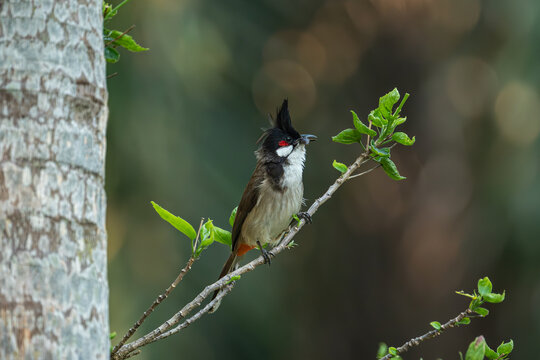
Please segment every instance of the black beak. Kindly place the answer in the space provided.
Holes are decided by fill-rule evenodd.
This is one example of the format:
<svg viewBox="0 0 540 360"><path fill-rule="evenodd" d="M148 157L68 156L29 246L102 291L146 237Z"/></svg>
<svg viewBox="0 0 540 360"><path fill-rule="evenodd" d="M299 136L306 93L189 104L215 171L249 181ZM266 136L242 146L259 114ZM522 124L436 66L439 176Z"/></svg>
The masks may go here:
<svg viewBox="0 0 540 360"><path fill-rule="evenodd" d="M317 136L308 134L302 134L299 140L299 142L305 145L309 144L310 142L315 141L317 140Z"/></svg>

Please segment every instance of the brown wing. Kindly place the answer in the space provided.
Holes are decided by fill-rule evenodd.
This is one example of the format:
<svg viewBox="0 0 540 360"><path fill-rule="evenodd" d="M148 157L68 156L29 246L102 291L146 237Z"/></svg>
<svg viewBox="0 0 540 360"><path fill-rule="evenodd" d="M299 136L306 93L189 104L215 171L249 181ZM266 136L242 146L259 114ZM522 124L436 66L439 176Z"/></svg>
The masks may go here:
<svg viewBox="0 0 540 360"><path fill-rule="evenodd" d="M252 176L245 189L238 207L232 231L232 249L234 250L237 245L242 226L246 218L257 202L260 186L264 178L264 170L259 166L257 166L252 175Z"/></svg>

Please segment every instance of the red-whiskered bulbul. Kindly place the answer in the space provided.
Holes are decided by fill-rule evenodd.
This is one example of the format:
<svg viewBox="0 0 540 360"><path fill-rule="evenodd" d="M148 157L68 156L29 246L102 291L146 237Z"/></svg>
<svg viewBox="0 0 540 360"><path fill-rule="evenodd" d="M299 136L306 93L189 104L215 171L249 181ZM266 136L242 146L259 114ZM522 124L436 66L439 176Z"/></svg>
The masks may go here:
<svg viewBox="0 0 540 360"><path fill-rule="evenodd" d="M232 231L232 252L224 266L219 277L223 277L233 270L238 258L254 248L259 246L266 263L270 263L269 253L262 247L267 244L274 245L279 241L281 235L287 228L295 214L306 217L311 220L306 213L299 213L303 200L303 186L302 177L306 153L306 145L316 140L316 136L307 134L301 135L293 128L288 108L288 102L286 98L273 121L273 127L265 131L258 141L260 147L255 153L257 160L255 169L244 191L238 207ZM218 294L216 290L213 299ZM213 310L217 309L218 303Z"/></svg>

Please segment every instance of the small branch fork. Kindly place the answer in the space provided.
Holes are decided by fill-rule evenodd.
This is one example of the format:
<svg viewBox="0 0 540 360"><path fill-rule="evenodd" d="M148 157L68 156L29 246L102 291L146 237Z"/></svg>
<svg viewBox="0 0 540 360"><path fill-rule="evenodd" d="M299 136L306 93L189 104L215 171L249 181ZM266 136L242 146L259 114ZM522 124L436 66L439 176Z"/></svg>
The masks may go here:
<svg viewBox="0 0 540 360"><path fill-rule="evenodd" d="M469 308L454 318L450 320L441 326L440 330L432 330L421 336L412 339L408 341L400 347L396 348L396 352L398 355L403 353L407 351L411 348L417 346L422 342L426 340L434 338L440 335L444 331L454 327L458 326L458 323L466 317L469 317L472 312ZM379 360L387 360L392 359L395 355L388 354Z"/></svg>
<svg viewBox="0 0 540 360"><path fill-rule="evenodd" d="M172 286L162 295L158 298L139 320L128 332L119 344L115 346L111 354L111 360L122 360L135 355L139 348L179 332L207 313L225 296L231 291L234 285L234 279L238 279L239 276L253 270L264 263L264 258L260 256L255 259L204 288L195 298L169 319L152 331L138 339L126 344L126 342L145 319L164 298L160 300L163 295L168 295ZM311 216L327 201L328 201L341 185L351 178L371 172L374 168L353 176L353 173L370 160L369 149L369 137L368 144L365 150L355 161L327 190L324 194L313 202L307 212ZM290 228L280 243L269 252L273 257L287 248L293 239L306 223L305 219L301 218L299 222ZM191 317L186 318L188 314L201 305L204 300L218 289L222 289L214 299L208 303ZM193 263L188 262L185 269Z"/></svg>
<svg viewBox="0 0 540 360"><path fill-rule="evenodd" d="M183 278L185 275L191 268L193 264L196 259L193 254L195 253L193 251L192 254L184 268L183 267L176 279L174 281L166 290L163 294L159 295L149 308L145 311L141 317L129 330L124 336L120 342L115 346L111 352L111 356L115 354L126 342L136 331L142 324L145 320L155 309L163 300L165 300ZM204 217L200 223L198 231L196 237L195 244L199 238L201 229L204 221ZM136 355L137 354L133 353L129 357Z"/></svg>

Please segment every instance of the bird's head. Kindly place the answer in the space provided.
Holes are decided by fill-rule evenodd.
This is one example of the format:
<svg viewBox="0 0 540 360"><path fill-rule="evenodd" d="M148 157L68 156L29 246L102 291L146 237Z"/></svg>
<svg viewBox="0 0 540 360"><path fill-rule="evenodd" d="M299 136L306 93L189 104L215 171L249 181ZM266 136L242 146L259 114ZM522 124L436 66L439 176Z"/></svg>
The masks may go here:
<svg viewBox="0 0 540 360"><path fill-rule="evenodd" d="M311 141L315 141L317 137L313 135L305 134L300 135L292 126L291 119L288 108L288 101L286 98L277 112L276 119L272 121L274 126L266 131L265 132L259 141L263 143L260 150L267 156L277 156L283 158L287 157L296 151L305 151L305 145L309 144Z"/></svg>

